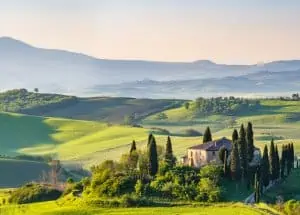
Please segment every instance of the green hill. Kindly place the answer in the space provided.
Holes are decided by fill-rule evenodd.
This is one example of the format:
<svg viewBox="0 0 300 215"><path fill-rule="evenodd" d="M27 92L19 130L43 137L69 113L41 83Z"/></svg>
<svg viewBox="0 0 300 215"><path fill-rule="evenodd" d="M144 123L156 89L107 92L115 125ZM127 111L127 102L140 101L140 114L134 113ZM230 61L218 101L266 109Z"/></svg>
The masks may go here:
<svg viewBox="0 0 300 215"><path fill-rule="evenodd" d="M20 186L24 184L35 180L39 180L43 174L43 172L48 172L49 170L49 165L45 163L29 161L20 160L8 159L0 159L0 170L1 174L0 179L0 186L1 188L6 187L8 188L13 187Z"/></svg>
<svg viewBox="0 0 300 215"><path fill-rule="evenodd" d="M100 97L82 98L71 96L52 94L45 94L30 92L25 89L18 89L0 93L0 111L19 113L41 116L60 117L74 119L100 121L105 121L111 123L123 123L124 117L134 115L135 120L141 119L151 114L175 107L180 106L184 101L180 100L156 99L142 99L128 98Z"/></svg>

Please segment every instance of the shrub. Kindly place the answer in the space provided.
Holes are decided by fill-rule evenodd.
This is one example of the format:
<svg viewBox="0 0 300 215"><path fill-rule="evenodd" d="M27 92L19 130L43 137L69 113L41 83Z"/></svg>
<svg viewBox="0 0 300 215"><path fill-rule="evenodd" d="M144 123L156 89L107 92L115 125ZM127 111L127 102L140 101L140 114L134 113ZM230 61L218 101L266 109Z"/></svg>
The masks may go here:
<svg viewBox="0 0 300 215"><path fill-rule="evenodd" d="M202 136L204 135L200 132L194 129L185 129L187 130L183 130L182 135L184 136L193 137Z"/></svg>
<svg viewBox="0 0 300 215"><path fill-rule="evenodd" d="M13 191L10 196L9 201L11 203L24 204L28 203L46 201L55 200L59 198L61 196L62 192L58 190L44 186L37 184L28 184L24 186Z"/></svg>

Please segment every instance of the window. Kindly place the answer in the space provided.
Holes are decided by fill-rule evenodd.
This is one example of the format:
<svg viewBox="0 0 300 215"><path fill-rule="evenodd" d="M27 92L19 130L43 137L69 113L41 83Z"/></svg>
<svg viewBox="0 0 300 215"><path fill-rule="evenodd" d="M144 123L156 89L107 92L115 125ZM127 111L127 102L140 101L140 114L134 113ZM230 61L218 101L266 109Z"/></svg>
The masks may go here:
<svg viewBox="0 0 300 215"><path fill-rule="evenodd" d="M215 156L215 151L214 152L213 150L212 155Z"/></svg>

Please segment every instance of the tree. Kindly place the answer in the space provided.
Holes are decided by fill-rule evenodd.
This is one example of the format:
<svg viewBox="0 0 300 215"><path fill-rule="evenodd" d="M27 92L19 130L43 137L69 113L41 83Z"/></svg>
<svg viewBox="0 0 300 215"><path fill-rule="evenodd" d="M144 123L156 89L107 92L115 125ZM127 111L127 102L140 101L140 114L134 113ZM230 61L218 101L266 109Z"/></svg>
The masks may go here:
<svg viewBox="0 0 300 215"><path fill-rule="evenodd" d="M286 149L285 145L282 145L282 151L280 163L281 176L282 180L285 176L286 162Z"/></svg>
<svg viewBox="0 0 300 215"><path fill-rule="evenodd" d="M184 105L185 109L188 110L190 106L190 103L189 102L185 102Z"/></svg>
<svg viewBox="0 0 300 215"><path fill-rule="evenodd" d="M39 89L38 88L34 88L34 92L37 93L39 92Z"/></svg>
<svg viewBox="0 0 300 215"><path fill-rule="evenodd" d="M226 155L227 149L223 146L222 146L219 151L219 157L220 161L224 164L226 160L224 159L226 159Z"/></svg>
<svg viewBox="0 0 300 215"><path fill-rule="evenodd" d="M154 137L153 135L150 141L150 144L148 146L148 167L149 175L154 176L157 174L158 168L158 158L156 142Z"/></svg>
<svg viewBox="0 0 300 215"><path fill-rule="evenodd" d="M133 140L131 146L130 150L130 154L135 151L136 151L136 144L135 140Z"/></svg>
<svg viewBox="0 0 300 215"><path fill-rule="evenodd" d="M237 143L234 143L233 146L231 154L231 159L230 166L231 176L233 180L238 181L240 180L241 175L241 171L240 160L239 156Z"/></svg>
<svg viewBox="0 0 300 215"><path fill-rule="evenodd" d="M241 163L242 172L242 176L243 178L246 177L248 170L248 165L247 150L246 133L243 125L242 123L239 133L238 146L238 150Z"/></svg>
<svg viewBox="0 0 300 215"><path fill-rule="evenodd" d="M279 179L280 175L280 162L278 150L277 144L276 143L275 151L276 165L276 179Z"/></svg>
<svg viewBox="0 0 300 215"><path fill-rule="evenodd" d="M248 161L251 162L253 158L254 154L254 147L253 132L252 123L250 122L248 122L246 134L247 148L247 153Z"/></svg>
<svg viewBox="0 0 300 215"><path fill-rule="evenodd" d="M287 174L289 175L291 171L292 167L293 169L293 164L294 160L293 162L292 148L290 142L286 147L286 154L287 170Z"/></svg>
<svg viewBox="0 0 300 215"><path fill-rule="evenodd" d="M153 136L153 134L151 132L148 137L147 147L148 146L149 146L152 140Z"/></svg>
<svg viewBox="0 0 300 215"><path fill-rule="evenodd" d="M124 124L127 125L132 125L134 122L134 115L127 115L125 116L124 117Z"/></svg>
<svg viewBox="0 0 300 215"><path fill-rule="evenodd" d="M207 127L204 133L203 138L203 143L204 143L212 141L212 135L209 127Z"/></svg>
<svg viewBox="0 0 300 215"><path fill-rule="evenodd" d="M238 135L238 132L235 128L232 135L232 142L234 143L239 140L237 139L239 138Z"/></svg>
<svg viewBox="0 0 300 215"><path fill-rule="evenodd" d="M170 167L173 167L175 164L176 160L173 154L172 145L170 136L168 136L166 145L165 160L166 164Z"/></svg>
<svg viewBox="0 0 300 215"><path fill-rule="evenodd" d="M260 201L260 195L261 191L260 184L259 174L257 171L255 175L254 187L255 191L254 193L255 203L259 203Z"/></svg>
<svg viewBox="0 0 300 215"><path fill-rule="evenodd" d="M263 156L261 162L261 172L262 182L265 188L266 187L269 185L269 173L270 169L268 153L268 149L267 145L265 145L263 153Z"/></svg>
<svg viewBox="0 0 300 215"><path fill-rule="evenodd" d="M276 165L276 157L275 150L274 141L272 138L271 142L269 156L270 172L270 178L272 181L276 179L276 170L277 172Z"/></svg>

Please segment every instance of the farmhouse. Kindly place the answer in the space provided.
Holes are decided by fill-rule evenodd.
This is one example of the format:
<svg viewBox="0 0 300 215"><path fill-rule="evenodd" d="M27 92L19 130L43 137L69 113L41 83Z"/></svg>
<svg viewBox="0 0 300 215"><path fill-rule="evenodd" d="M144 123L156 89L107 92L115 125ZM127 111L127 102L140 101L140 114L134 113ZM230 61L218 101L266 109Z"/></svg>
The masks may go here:
<svg viewBox="0 0 300 215"><path fill-rule="evenodd" d="M198 168L208 164L211 163L221 163L220 159L219 158L219 150L223 147L225 147L229 153L229 155L232 149L232 141L224 137L223 138L205 143L193 146L187 149L187 155L183 156L181 162L185 165L193 166ZM254 158L253 162L259 161L260 157L260 150L256 147L254 153Z"/></svg>

